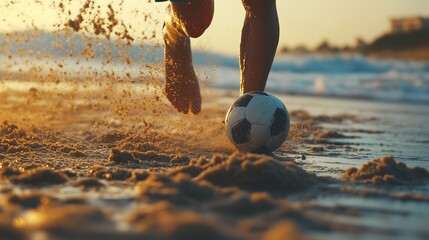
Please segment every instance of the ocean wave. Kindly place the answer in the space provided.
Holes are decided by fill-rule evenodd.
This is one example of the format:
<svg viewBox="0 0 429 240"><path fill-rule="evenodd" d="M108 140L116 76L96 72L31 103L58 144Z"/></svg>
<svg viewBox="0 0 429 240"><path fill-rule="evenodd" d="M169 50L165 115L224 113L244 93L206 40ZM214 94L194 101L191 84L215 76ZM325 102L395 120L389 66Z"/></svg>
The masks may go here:
<svg viewBox="0 0 429 240"><path fill-rule="evenodd" d="M429 62L420 62L405 60L398 60L388 59L384 60L376 59L371 59L361 55L313 55L278 56L274 62L271 71L276 72L307 73L343 73L347 74L352 73L366 73L379 74L393 71L398 72L422 72L429 73ZM234 68L239 67L238 58L219 55L215 55L200 53L196 53L194 56L194 60L197 64L216 65L223 67Z"/></svg>
<svg viewBox="0 0 429 240"><path fill-rule="evenodd" d="M429 103L429 62L391 59L375 59L356 54L352 55L323 55L309 54L307 55L279 55L275 58L267 84L267 91L291 94L324 96L329 97L361 98L378 100ZM134 44L117 47L114 41L86 39L79 35L73 35L73 37L57 36L47 33L42 33L40 38L29 38L28 42L15 46L13 42L0 39L1 52L0 57L0 70L7 71L25 71L33 67L39 67L43 69L56 69L59 61L64 68L76 72L85 73L86 69L90 71L114 71L117 76L130 75L137 78L145 75L163 79L163 72L154 72L141 62L162 65L163 51L162 46L146 43L139 45ZM195 51L193 55L193 60L200 78L208 79L212 86L219 88L238 89L240 76L238 57ZM82 53L88 46L89 42L94 54L94 58L83 62L79 65L75 64L79 57L83 59ZM46 53L51 56L42 63L38 59ZM130 59L131 64L123 62L123 55ZM104 64L108 58L111 64ZM21 52L27 53L23 56L19 56ZM9 57L13 55L13 62Z"/></svg>
<svg viewBox="0 0 429 240"><path fill-rule="evenodd" d="M429 63L400 60L389 60L371 59L360 55L344 56L326 56L309 55L305 56L291 56L276 58L274 62L267 84L266 90L279 93L335 97L369 99L387 101L394 101L424 103L429 103ZM230 58L223 64L223 60L218 60L218 71L211 77L213 86L221 88L238 89L240 75L237 63L234 67ZM211 72L214 67L207 62L200 64L202 71Z"/></svg>

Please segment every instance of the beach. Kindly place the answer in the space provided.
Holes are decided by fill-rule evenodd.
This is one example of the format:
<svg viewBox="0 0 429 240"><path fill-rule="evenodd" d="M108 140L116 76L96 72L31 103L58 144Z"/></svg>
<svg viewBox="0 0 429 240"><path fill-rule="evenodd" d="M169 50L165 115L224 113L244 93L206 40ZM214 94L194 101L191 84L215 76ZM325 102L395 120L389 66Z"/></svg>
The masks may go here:
<svg viewBox="0 0 429 240"><path fill-rule="evenodd" d="M0 83L0 94L2 101L0 112L0 167L0 239L292 239L428 239L429 232L426 226L429 202L428 166L429 111L424 103L380 101L368 99L278 94L288 109L291 119L291 128L286 142L271 156L236 152L225 136L223 122L228 107L238 96L238 90L210 86L209 82L203 88L203 111L198 115L177 114L162 94L162 82L126 79L122 81L90 79L72 81L64 76L59 82L52 81L58 77L37 78L35 74L8 72Z"/></svg>
<svg viewBox="0 0 429 240"><path fill-rule="evenodd" d="M132 43L130 39L110 39L110 33L103 37L63 30L54 33L45 31L26 31L3 34L0 43L0 200L0 239L175 239L257 239L270 240L301 239L428 239L429 233L426 224L429 214L429 149L429 108L429 62L392 59L374 59L359 55L278 55L274 61L266 89L283 101L289 111L291 125L287 139L271 156L237 152L226 137L224 123L228 108L239 96L239 69L237 57L195 50L193 57L203 96L202 112L197 115L177 113L164 96L163 47L153 42ZM69 22L77 29L79 22Z"/></svg>
<svg viewBox="0 0 429 240"><path fill-rule="evenodd" d="M364 1L346 4L334 1L310 7L306 3L277 1L270 14L280 25L279 39L265 46L278 45L265 90L282 100L289 113L291 124L286 141L272 154L262 155L236 151L225 134L225 116L229 108L240 96L240 61L237 54L246 41L247 18L262 19L248 7L243 10L241 1L217 2L213 23L200 39L192 41L192 61L202 94L202 110L198 115L178 113L164 95L165 83L164 44L167 1L161 4L150 1L36 1L7 1L1 3L0 44L0 240L85 240L102 239L207 240L390 239L429 239L429 107L429 63L425 56L426 42L416 49L415 42L404 43L401 51L383 50L386 44L381 42L373 52L363 52L379 36L394 37L397 30L387 29L387 19L406 13L422 15L423 3L393 3ZM424 18L398 19L404 23L401 32L425 31ZM252 61L247 51L254 51L257 43L241 51ZM247 38L255 38L261 32L253 31ZM421 26L409 25L408 21L418 21ZM172 67L179 59L169 59Z"/></svg>

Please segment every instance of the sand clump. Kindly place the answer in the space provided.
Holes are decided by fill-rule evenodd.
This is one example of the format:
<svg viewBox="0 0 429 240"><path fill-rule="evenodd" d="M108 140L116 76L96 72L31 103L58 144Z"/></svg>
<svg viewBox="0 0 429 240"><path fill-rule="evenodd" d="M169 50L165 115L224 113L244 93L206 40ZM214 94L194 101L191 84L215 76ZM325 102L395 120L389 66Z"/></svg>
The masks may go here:
<svg viewBox="0 0 429 240"><path fill-rule="evenodd" d="M20 175L22 172L18 169L14 167L0 166L0 179L7 179L15 177Z"/></svg>
<svg viewBox="0 0 429 240"><path fill-rule="evenodd" d="M92 177L92 176L100 179L110 180L108 181L115 181L115 180L119 181L123 181L129 179L132 175L132 171L128 169L124 168L112 167L114 168L109 168L98 166L96 166L90 170L88 175Z"/></svg>
<svg viewBox="0 0 429 240"><path fill-rule="evenodd" d="M150 175L150 173L148 171L144 170L135 170L131 172L131 176L128 180L128 181L135 182L143 181L147 179Z"/></svg>
<svg viewBox="0 0 429 240"><path fill-rule="evenodd" d="M181 166L169 171L165 173L159 173L153 172L137 184L136 189L140 198L149 202L155 202L160 200L164 200L181 205L189 205L197 203L211 202L215 208L240 209L244 208L248 210L257 205L256 209L270 207L270 200L269 195L255 195L252 197L246 197L243 195L239 195L226 205L214 203L215 199L222 199L229 198L233 193L258 192L267 192L275 194L285 194L298 192L306 189L317 182L315 175L306 172L293 163L281 163L273 158L260 155L236 153L228 157L228 156L215 155L209 162L203 158L191 161L188 166ZM231 203L234 207L229 207Z"/></svg>
<svg viewBox="0 0 429 240"><path fill-rule="evenodd" d="M101 183L97 178L80 178L71 184L72 186L82 188L80 189L87 190L99 190L106 187L105 184Z"/></svg>
<svg viewBox="0 0 429 240"><path fill-rule="evenodd" d="M113 148L110 150L109 161L117 164L138 163L171 163L180 164L187 163L190 161L189 157L181 154L168 154L162 153L158 151L150 150L144 152L140 151L134 151L122 150L117 148Z"/></svg>
<svg viewBox="0 0 429 240"><path fill-rule="evenodd" d="M107 133L102 135L99 139L100 142L105 143L114 143L119 141L122 140L128 136L122 132L118 131L114 131L114 132Z"/></svg>
<svg viewBox="0 0 429 240"><path fill-rule="evenodd" d="M162 200L168 201L180 205L190 205L210 201L217 193L215 187L208 182L198 181L193 181L188 175L182 174L174 176L170 176L163 174L153 173L145 180L138 183L136 187L139 197L145 201L154 202Z"/></svg>
<svg viewBox="0 0 429 240"><path fill-rule="evenodd" d="M95 178L110 181L124 181L137 182L142 181L148 178L150 174L150 172L144 169L137 169L133 170L128 168L118 167L117 166L111 167L96 166L92 168L84 175L90 178Z"/></svg>
<svg viewBox="0 0 429 240"><path fill-rule="evenodd" d="M27 137L27 135L26 131L23 130L18 127L17 125L8 123L9 122L5 121L2 124L1 128L0 126L0 135L2 139L3 140L8 139L12 139L23 138Z"/></svg>
<svg viewBox="0 0 429 240"><path fill-rule="evenodd" d="M180 166L176 168L171 170L169 173L171 175L182 174L186 174L192 177L196 177L201 174L204 170L204 167L196 165L187 165L183 166Z"/></svg>
<svg viewBox="0 0 429 240"><path fill-rule="evenodd" d="M87 156L83 151L77 150L73 150L69 152L70 156L78 158L82 158Z"/></svg>
<svg viewBox="0 0 429 240"><path fill-rule="evenodd" d="M380 158L374 159L368 162L363 165L359 169L355 168L350 168L342 175L342 179L356 181L365 183L370 184L410 184L421 183L429 179L429 174L427 170L423 168L418 167L410 168L405 164L401 162L396 162L393 156L385 156Z"/></svg>
<svg viewBox="0 0 429 240"><path fill-rule="evenodd" d="M4 121L0 127L0 153L10 154L23 152L27 152L33 149L38 149L42 146L35 141L39 140L34 136L26 131L18 127L17 125L8 123L7 121ZM4 158L7 156L5 154Z"/></svg>
<svg viewBox="0 0 429 240"><path fill-rule="evenodd" d="M60 206L49 206L38 210L31 213L37 221L28 223L31 227L28 229L42 230L49 234L54 239L58 238L65 239L93 239L94 236L101 237L107 236L106 240L115 238L109 237L109 233L112 233L112 229L115 229L114 224L102 210L96 207L81 205L72 205Z"/></svg>
<svg viewBox="0 0 429 240"><path fill-rule="evenodd" d="M205 170L194 179L199 180L205 180L222 187L235 186L247 191L264 191L282 193L290 193L304 190L315 183L315 175L308 173L304 170L293 163L289 162L281 163L273 158L261 155L245 154L235 153L223 160L217 160L216 157L209 162L204 166Z"/></svg>
<svg viewBox="0 0 429 240"><path fill-rule="evenodd" d="M124 163L138 163L139 161L140 160L136 159L132 153L126 151L122 151L118 149L114 148L110 150L109 161L112 162L119 164Z"/></svg>
<svg viewBox="0 0 429 240"><path fill-rule="evenodd" d="M31 169L24 172L19 175L14 175L8 179L15 184L20 184L24 185L37 187L55 185L62 184L68 181L67 176L61 172L55 171L49 168L34 168L36 169Z"/></svg>
<svg viewBox="0 0 429 240"><path fill-rule="evenodd" d="M53 198L40 193L34 193L18 194L12 193L10 194L9 194L3 199L3 203L10 208L17 207L23 208L26 209L33 209L37 208L42 205L45 205L55 200Z"/></svg>
<svg viewBox="0 0 429 240"><path fill-rule="evenodd" d="M139 211L137 211L129 217L129 222L134 225L138 232L142 233L142 237L147 237L147 239L157 239L164 240L173 239L177 240L200 239L214 240L223 239L240 239L233 236L233 234L222 226L223 224L216 221L217 219L211 216L200 214L194 211L182 210L175 208L166 202L160 202L149 208L144 208Z"/></svg>
<svg viewBox="0 0 429 240"><path fill-rule="evenodd" d="M148 161L165 162L169 162L175 157L170 155L161 153L158 151L148 150L150 151L142 152L135 152L133 153L136 157L137 158L142 161Z"/></svg>
<svg viewBox="0 0 429 240"><path fill-rule="evenodd" d="M249 216L254 215L260 213L269 212L279 206L279 205L272 196L267 193L261 192L254 193L250 193L242 191L234 191L224 195L224 199L216 199L208 205L208 208L216 212L226 214L230 216Z"/></svg>

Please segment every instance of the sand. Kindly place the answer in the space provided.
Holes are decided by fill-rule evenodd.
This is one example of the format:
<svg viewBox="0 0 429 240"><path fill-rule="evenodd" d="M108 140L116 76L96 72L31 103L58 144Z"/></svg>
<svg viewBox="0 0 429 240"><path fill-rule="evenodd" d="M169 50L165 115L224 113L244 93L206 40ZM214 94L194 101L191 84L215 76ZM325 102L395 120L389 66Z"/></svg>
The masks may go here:
<svg viewBox="0 0 429 240"><path fill-rule="evenodd" d="M325 206L323 199L333 198L339 200L354 197L362 199L380 199L419 204L429 204L425 192L395 192L382 187L424 186L428 179L427 169L410 167L387 156L368 161L359 168L352 168L338 172L336 177L327 177L311 171L310 160L342 150L344 154L358 148L352 142L363 129L340 131L323 127L325 123L341 125L346 121L359 122L371 121L351 115L314 116L302 111L290 111L292 126L287 142L272 156L235 152L224 136L222 119L224 114L216 96L206 94L205 109L199 116L178 115L167 105L162 106L168 119L163 122L155 121L155 117L146 119L150 124L137 126L133 116L126 117L120 125L100 121L100 117L113 113L101 105L94 109L74 105L71 109L66 107L54 118L43 119L58 110L43 109L43 115L33 113L40 107L9 99L2 108L3 112L19 111L20 117L16 114L2 114L0 146L0 172L1 186L0 228L6 239L26 239L42 233L50 239L142 239L309 239L338 234L352 236L364 231L370 234L390 236L394 231L342 222L326 215L366 218L367 212L377 211L363 206ZM397 214L397 210L380 210L380 214ZM50 97L48 92L40 91L40 96ZM230 93L219 91L226 100ZM26 93L15 92L17 99ZM372 190L370 186L380 186L379 190ZM369 135L382 134L367 130ZM361 183L370 188L355 187ZM84 118L71 118L78 114ZM343 155L333 155L334 160ZM26 108L15 108L23 104Z"/></svg>
<svg viewBox="0 0 429 240"><path fill-rule="evenodd" d="M68 122L67 126L54 124L50 127L37 121L27 123L16 118L3 123L1 129L1 166L0 170L1 188L0 228L6 239L25 239L43 232L50 239L92 239L96 238L113 239L311 239L321 234L355 234L362 231L378 234L376 229L327 220L318 213L357 216L365 215L365 208L330 208L311 201L317 196L332 195L360 196L364 198L379 198L410 202L428 202L426 195L392 193L354 188L355 184L361 182L367 185L411 186L424 184L428 177L427 170L422 168L410 168L388 156L369 161L360 168L351 168L344 171L341 178L323 177L302 168L306 156L344 148L329 139L349 139L347 130L342 133L321 127L324 122L341 122L353 118L349 116L313 116L302 111L290 111L293 122L288 141L272 156L234 152L233 148L225 142L222 133L222 110L206 108L211 120L204 123L205 115L193 117L179 115L180 121L170 120L165 127L157 126L138 128L121 125L99 126L92 130L94 120L101 115L97 110L77 110L82 114L93 119L87 123L70 119L67 111L52 121L56 122L62 118ZM205 128L224 140L213 141L200 135ZM187 119L192 119L190 124L202 130L186 132L187 125L182 123ZM165 114L178 117L173 110L167 110ZM207 100L209 104L216 100L208 95Z"/></svg>

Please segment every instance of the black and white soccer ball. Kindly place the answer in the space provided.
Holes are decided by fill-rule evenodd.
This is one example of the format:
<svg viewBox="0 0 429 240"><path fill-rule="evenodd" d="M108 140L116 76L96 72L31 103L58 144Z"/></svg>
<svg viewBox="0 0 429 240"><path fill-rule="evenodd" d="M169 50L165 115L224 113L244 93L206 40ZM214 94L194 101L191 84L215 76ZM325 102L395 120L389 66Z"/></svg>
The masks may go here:
<svg viewBox="0 0 429 240"><path fill-rule="evenodd" d="M225 120L225 127L227 135L232 144L240 151L259 153L269 153L279 148L287 137L290 126L290 118L287 109L280 99L272 95L265 92L250 92L242 95L237 101L232 104L227 113Z"/></svg>

